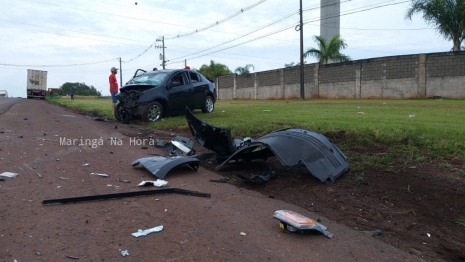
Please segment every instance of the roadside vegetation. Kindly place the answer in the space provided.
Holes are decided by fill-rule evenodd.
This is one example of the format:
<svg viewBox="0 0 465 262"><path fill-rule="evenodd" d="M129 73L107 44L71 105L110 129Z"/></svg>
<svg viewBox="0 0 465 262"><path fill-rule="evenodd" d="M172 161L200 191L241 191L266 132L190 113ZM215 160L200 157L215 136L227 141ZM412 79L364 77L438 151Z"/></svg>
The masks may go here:
<svg viewBox="0 0 465 262"><path fill-rule="evenodd" d="M381 171L406 171L409 167L433 160L440 168L454 169L447 161L454 159L465 160L465 132L463 120L465 109L463 100L445 99L441 100L423 99L382 100L338 99L310 99L306 100L218 100L213 114L203 114L199 111L195 111L196 116L211 125L229 128L234 138L252 137L256 138L278 129L293 127L299 127L323 134L329 138L348 156L354 178L359 182L363 181L364 170L368 167ZM111 114L111 100L107 98L92 98L71 100L67 97L58 97L50 100L54 103L82 109L103 115L110 119L115 119ZM179 116L169 117L153 123L136 122L154 128L168 130L189 130L184 115ZM464 169L455 169L460 176L465 173Z"/></svg>

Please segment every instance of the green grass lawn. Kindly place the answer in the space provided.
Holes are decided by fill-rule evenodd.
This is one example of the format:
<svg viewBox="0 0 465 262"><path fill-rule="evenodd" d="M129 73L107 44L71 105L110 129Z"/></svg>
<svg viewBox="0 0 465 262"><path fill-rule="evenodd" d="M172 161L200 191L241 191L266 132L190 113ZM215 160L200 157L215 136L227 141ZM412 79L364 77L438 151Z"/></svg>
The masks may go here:
<svg viewBox="0 0 465 262"><path fill-rule="evenodd" d="M465 100L447 99L442 100L422 99L382 100L368 99L308 99L306 100L219 100L216 104L215 112L211 114L202 114L200 110L195 111L196 116L211 125L229 128L234 138L242 138L248 136L257 138L274 130L290 127L298 127L324 134L333 139L343 131L344 137L338 145L342 150L359 151L372 146L385 147L400 159L408 163L426 159L451 159L455 157L465 160ZM112 119L110 98L90 99L77 98L72 101L67 97L51 99L55 103L95 111ZM154 123L137 122L158 129L188 129L185 117L182 115L165 118ZM391 158L385 159L379 157L368 161L378 165L381 160L381 165L388 166L387 162L395 160ZM366 157L361 154L353 157L359 157L361 161L367 161Z"/></svg>

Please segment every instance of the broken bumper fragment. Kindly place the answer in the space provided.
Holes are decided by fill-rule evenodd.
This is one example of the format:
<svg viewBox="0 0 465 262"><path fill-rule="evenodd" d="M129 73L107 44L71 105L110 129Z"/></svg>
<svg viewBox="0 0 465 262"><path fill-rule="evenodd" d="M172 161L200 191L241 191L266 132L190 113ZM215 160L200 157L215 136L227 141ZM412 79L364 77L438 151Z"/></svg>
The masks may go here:
<svg viewBox="0 0 465 262"><path fill-rule="evenodd" d="M192 170L197 171L198 169L200 160L196 158L187 156L175 156L169 157L156 156L152 157L141 158L136 160L130 165L134 166L141 165L149 171L154 175L160 179L164 179L168 172L178 167L186 165L192 169Z"/></svg>

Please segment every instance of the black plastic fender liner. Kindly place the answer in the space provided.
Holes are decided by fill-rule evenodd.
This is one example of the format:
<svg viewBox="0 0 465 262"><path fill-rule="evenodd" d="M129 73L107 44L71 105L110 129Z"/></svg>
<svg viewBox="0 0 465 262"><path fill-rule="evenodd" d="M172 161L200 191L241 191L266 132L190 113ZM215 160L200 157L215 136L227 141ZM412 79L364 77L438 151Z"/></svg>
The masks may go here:
<svg viewBox="0 0 465 262"><path fill-rule="evenodd" d="M231 136L230 130L226 128L218 127L213 126L206 123L196 117L188 107L186 107L185 112L186 119L188 123L189 128L192 134L198 143L202 146L223 156L228 156L235 152L237 149Z"/></svg>
<svg viewBox="0 0 465 262"><path fill-rule="evenodd" d="M215 169L219 170L228 162L234 160L240 160L244 159L249 160L265 156L269 156L271 152L279 159L282 165L292 167L294 166L305 165L312 175L319 179L320 181L328 184L332 184L336 178L349 170L349 165L347 161L347 157L326 137L317 133L303 129L295 128L276 130L240 148Z"/></svg>
<svg viewBox="0 0 465 262"><path fill-rule="evenodd" d="M131 165L136 166L140 164L142 166L152 173L152 174L161 179L164 179L168 172L176 168L184 165L188 166L195 171L197 171L199 166L200 160L196 158L188 156L176 156L168 157L156 156L151 157L147 157L138 159L134 161Z"/></svg>

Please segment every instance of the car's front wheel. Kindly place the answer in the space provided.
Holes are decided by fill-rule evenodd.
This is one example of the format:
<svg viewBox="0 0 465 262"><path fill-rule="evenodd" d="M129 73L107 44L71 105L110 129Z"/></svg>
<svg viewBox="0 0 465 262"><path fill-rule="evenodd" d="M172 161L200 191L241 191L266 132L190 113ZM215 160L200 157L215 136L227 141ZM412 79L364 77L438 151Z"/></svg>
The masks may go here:
<svg viewBox="0 0 465 262"><path fill-rule="evenodd" d="M203 113L212 113L214 110L214 101L212 96L208 95L209 96L206 96L202 110Z"/></svg>
<svg viewBox="0 0 465 262"><path fill-rule="evenodd" d="M119 121L123 121L123 116L122 118L121 111L122 103L118 103L115 107L115 111L114 114L115 118Z"/></svg>
<svg viewBox="0 0 465 262"><path fill-rule="evenodd" d="M154 101L148 105L145 112L144 119L147 121L154 122L158 120L162 117L163 113L163 109L162 105L158 102Z"/></svg>

